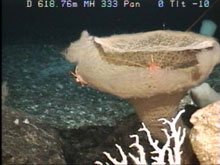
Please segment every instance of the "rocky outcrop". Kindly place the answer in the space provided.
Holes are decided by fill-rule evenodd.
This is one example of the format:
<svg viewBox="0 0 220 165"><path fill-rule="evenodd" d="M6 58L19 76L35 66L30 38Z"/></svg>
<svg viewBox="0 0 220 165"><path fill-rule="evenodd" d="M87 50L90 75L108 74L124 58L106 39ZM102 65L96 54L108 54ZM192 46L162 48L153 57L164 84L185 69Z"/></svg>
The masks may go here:
<svg viewBox="0 0 220 165"><path fill-rule="evenodd" d="M194 126L191 131L190 133L190 137L193 149L195 152L199 160L201 165L214 164L220 164L220 157L219 153L220 143L220 101L218 101L203 108L194 113L191 118L190 121Z"/></svg>
<svg viewBox="0 0 220 165"><path fill-rule="evenodd" d="M10 108L5 106L2 110L2 115L4 116L2 120L2 165L11 164L60 164L65 165L66 163L64 158L62 149L57 130L54 129L45 124L40 124L37 119L30 115L24 112Z"/></svg>

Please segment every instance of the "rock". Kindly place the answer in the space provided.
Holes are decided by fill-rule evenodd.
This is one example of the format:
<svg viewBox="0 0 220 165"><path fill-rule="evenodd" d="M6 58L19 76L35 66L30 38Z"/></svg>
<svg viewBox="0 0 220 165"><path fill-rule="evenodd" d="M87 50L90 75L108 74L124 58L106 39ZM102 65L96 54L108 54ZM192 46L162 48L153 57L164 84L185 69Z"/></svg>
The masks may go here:
<svg viewBox="0 0 220 165"><path fill-rule="evenodd" d="M194 126L191 131L190 134L190 138L192 145L193 149L195 152L199 160L201 165L214 164L220 164L220 154L219 156L220 143L220 101L218 101L203 108L194 113L191 118L190 121Z"/></svg>
<svg viewBox="0 0 220 165"><path fill-rule="evenodd" d="M61 142L59 139L59 135L57 130L49 127L48 124L43 124L39 122L36 118L24 112L17 110L4 106L2 109L2 115L4 116L2 119L2 165L13 164L49 164L60 164L65 165L66 163L64 157L63 151L61 146Z"/></svg>

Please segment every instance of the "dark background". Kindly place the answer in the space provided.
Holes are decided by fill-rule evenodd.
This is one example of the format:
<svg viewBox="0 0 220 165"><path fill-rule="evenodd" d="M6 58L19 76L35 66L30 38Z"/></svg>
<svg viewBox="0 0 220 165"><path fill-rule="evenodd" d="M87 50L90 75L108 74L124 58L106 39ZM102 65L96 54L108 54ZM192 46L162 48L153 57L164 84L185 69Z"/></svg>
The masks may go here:
<svg viewBox="0 0 220 165"><path fill-rule="evenodd" d="M82 8L82 1L78 1L79 7L75 8L60 7L54 8L41 8L37 7L37 1L33 0L34 7L30 8L26 8L26 0L3 0L2 5L3 43L20 42L31 42L68 43L78 38L81 31L87 29L90 34L99 36L124 33L131 33L164 29L162 24L165 24L165 29L178 30L184 31L200 17L208 8L201 8L189 5L190 2L198 2L198 0L190 1L192 0L184 0L188 5L186 8L174 8L168 7L168 1L166 0L166 8L157 8L157 0L134 0L141 3L141 8L122 8L122 0L119 0L121 5L117 8L100 8L100 0L96 0L97 7L93 8ZM190 30L199 32L199 28L203 19L212 19L216 24L220 25L220 3L216 3L212 9L208 12L199 23ZM216 38L220 38L220 33L219 28L215 35ZM214 0L210 0L210 6L216 1ZM61 0L60 1L56 1L59 6Z"/></svg>

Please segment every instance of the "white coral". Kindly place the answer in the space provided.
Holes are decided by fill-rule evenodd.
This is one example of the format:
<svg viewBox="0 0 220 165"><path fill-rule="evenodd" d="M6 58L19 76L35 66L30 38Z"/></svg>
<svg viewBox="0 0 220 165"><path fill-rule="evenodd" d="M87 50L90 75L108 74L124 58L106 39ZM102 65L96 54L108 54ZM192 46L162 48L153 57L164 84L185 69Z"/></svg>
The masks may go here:
<svg viewBox="0 0 220 165"><path fill-rule="evenodd" d="M166 164L165 160L166 150L168 153L168 160L169 164L181 164L181 156L182 152L180 149L182 144L183 144L186 133L186 129L184 128L178 127L178 129L176 129L176 124L181 115L181 114L185 112L185 110L181 110L174 119L173 117L171 121L167 121L169 120L163 118L158 120L164 122L161 124L168 124L171 133L169 135L167 130L166 129L162 129L162 130L165 134L167 138L167 140L163 147L161 149L158 145L159 141L157 140L153 140L153 139L150 132L146 127L144 123L142 123L142 126L144 126L137 131L142 131L146 132L150 145L154 148L154 152L150 152L153 154L157 154L157 156L151 156L151 159L155 161L151 164L157 164L159 165ZM130 153L128 155L133 161L135 165L147 165L147 162L145 156L144 148L143 146L139 144L139 136L137 135L130 135L130 138L135 138L135 142L129 146L130 148L134 147L138 149L137 150L139 157L136 157ZM128 165L128 161L127 157L121 147L117 143L116 146L118 149L122 158L120 162L115 159L116 158L112 158L110 154L106 152L103 152L106 156L113 164L118 165ZM103 163L99 161L95 161L94 165L103 165ZM171 139L173 139L174 143L174 147L171 147L170 144ZM105 165L109 165L109 163L105 161Z"/></svg>

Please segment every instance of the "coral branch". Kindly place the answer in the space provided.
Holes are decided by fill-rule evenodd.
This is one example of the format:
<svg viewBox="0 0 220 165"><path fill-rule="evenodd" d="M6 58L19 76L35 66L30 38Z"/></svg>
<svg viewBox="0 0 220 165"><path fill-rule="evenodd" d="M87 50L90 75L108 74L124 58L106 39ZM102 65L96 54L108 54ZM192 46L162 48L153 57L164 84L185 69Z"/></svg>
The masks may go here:
<svg viewBox="0 0 220 165"><path fill-rule="evenodd" d="M153 140L151 136L150 132L146 127L144 123L142 123L143 128L140 128L139 131L143 131L147 133L147 135L150 145L156 150L150 153L154 154L158 154L158 156L152 156L151 159L156 161L151 164L166 164L164 158L165 160L165 155L166 151L168 148L170 144L170 137L166 129L162 129L162 130L165 134L167 138L167 140L165 144L162 148L159 148L158 145L159 141L157 140Z"/></svg>
<svg viewBox="0 0 220 165"><path fill-rule="evenodd" d="M185 110L181 110L176 116L175 118L172 118L172 122L168 121L169 120L162 118L163 119L159 119L159 121L163 121L162 125L163 124L168 124L168 125L170 128L171 133L170 137L173 138L174 138L174 145L173 149L174 155L170 154L170 151L168 151L168 160L170 164L172 163L176 164L180 164L181 162L181 156L182 152L180 150L182 144L183 144L186 134L186 130L185 128L181 129L181 127L178 127L178 130L176 130L176 124L181 115L185 112ZM181 134L182 132L182 136Z"/></svg>
<svg viewBox="0 0 220 165"><path fill-rule="evenodd" d="M181 110L174 119L173 117L171 121L167 121L169 120L163 118L158 120L164 122L161 124L168 124L171 133L169 135L168 130L164 129L162 129L167 139L166 143L160 148L158 145L159 141L153 139L150 132L146 127L144 123L142 123L142 127L137 131L142 132L146 132L148 140L150 144L154 149L154 151L150 153L155 154L157 154L157 156L151 156L151 159L155 161L151 164L157 165L155 164L160 165L167 164L165 159L166 155L167 152L168 154L168 160L169 164L181 164L181 157L182 151L180 151L181 145L183 144L185 136L186 136L186 129L184 128L178 127L178 129L176 129L176 124L181 115L181 114L185 112L185 110ZM128 155L133 161L135 165L147 165L147 163L143 146L139 144L139 136L137 135L130 135L130 138L135 138L135 142L129 146L130 148L134 147L137 148L137 152L139 155L139 157L136 157L130 153ZM128 164L127 157L120 146L116 144L116 146L118 149L122 158L121 162L119 162L114 158L112 158L110 154L106 152L103 152L106 156L113 164L118 165L126 165ZM171 140L175 141L174 142L174 147L170 147ZM94 163L97 165L103 165L101 162L97 161ZM108 165L107 161L105 164Z"/></svg>
<svg viewBox="0 0 220 165"><path fill-rule="evenodd" d="M112 158L112 157L109 153L105 152L102 153L114 164L117 165L127 165L127 157L123 151L120 145L116 144L114 145L117 147L122 158L121 162L119 162L114 158ZM101 162L97 161L93 164L98 165L103 165ZM107 161L105 164L108 165Z"/></svg>
<svg viewBox="0 0 220 165"><path fill-rule="evenodd" d="M141 165L139 164L143 165L147 165L146 158L145 159L145 154L143 146L139 144L139 136L137 135L130 135L130 138L135 138L135 143L134 143L129 146L130 148L134 147L137 148L137 151L139 155L139 159L138 157L136 157L130 153L129 152L129 156L133 161L136 165Z"/></svg>

